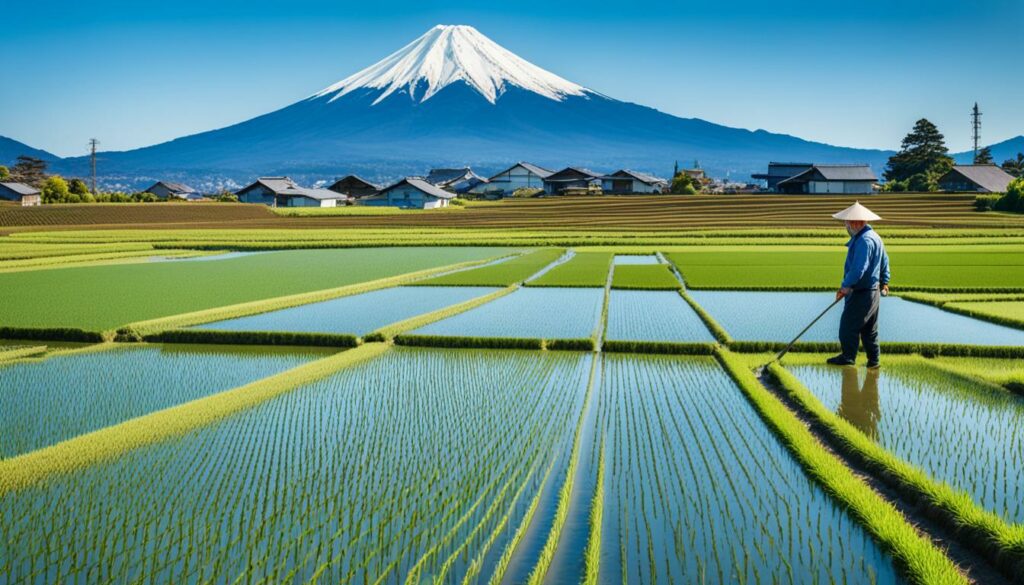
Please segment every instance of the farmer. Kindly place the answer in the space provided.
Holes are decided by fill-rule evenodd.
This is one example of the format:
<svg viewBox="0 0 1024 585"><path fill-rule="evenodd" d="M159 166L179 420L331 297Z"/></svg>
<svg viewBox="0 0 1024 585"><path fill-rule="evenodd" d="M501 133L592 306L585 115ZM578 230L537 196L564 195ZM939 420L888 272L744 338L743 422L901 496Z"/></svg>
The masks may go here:
<svg viewBox="0 0 1024 585"><path fill-rule="evenodd" d="M880 351L878 339L878 319L880 296L888 295L890 275L888 255L881 239L867 222L882 219L857 202L846 209L833 215L835 219L844 221L850 239L846 244L848 249L844 267L844 277L840 288L836 294L836 300L846 298L840 324L839 335L842 353L826 361L833 365L854 365L858 351L858 345L862 340L868 360L867 368L879 368Z"/></svg>

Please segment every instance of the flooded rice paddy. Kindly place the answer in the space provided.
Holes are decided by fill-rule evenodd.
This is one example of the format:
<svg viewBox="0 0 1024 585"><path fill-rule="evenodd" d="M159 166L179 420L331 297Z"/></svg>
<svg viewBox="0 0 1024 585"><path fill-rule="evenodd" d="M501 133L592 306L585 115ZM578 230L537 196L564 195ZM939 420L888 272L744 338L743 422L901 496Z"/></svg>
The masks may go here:
<svg viewBox="0 0 1024 585"><path fill-rule="evenodd" d="M676 291L653 291L611 290L607 319L606 338L610 340L685 342L715 342L714 338L696 313L684 299Z"/></svg>
<svg viewBox="0 0 1024 585"><path fill-rule="evenodd" d="M600 583L899 583L891 560L853 519L808 478L731 381L711 358L604 355L597 420L604 440L605 496Z"/></svg>
<svg viewBox="0 0 1024 585"><path fill-rule="evenodd" d="M588 338L594 333L600 320L604 298L604 290L592 288L531 288L527 287L461 314L428 325L412 332L412 334L478 337L510 337L552 339L561 338Z"/></svg>
<svg viewBox="0 0 1024 585"><path fill-rule="evenodd" d="M361 336L390 324L476 298L498 290L492 287L452 286L419 286L389 288L266 313L200 325L196 329L238 331L275 331L350 334Z"/></svg>
<svg viewBox="0 0 1024 585"><path fill-rule="evenodd" d="M172 345L137 345L54 356L41 360L25 360L0 366L0 458L8 458L136 417L232 388L278 373L327 354L322 351L250 347Z"/></svg>
<svg viewBox="0 0 1024 585"><path fill-rule="evenodd" d="M928 366L908 363L888 364L880 371L820 366L787 366L823 404L900 458L922 469L932 477L969 493L979 504L1013 523L1024 523L1024 397L996 388L967 381Z"/></svg>
<svg viewBox="0 0 1024 585"><path fill-rule="evenodd" d="M834 300L834 293L822 292L711 291L695 290L688 293L735 339L745 341L789 341ZM890 342L917 342L976 345L1024 345L1024 331L974 319L942 310L938 308L893 297L886 297L881 300L880 313L880 339ZM841 302L804 335L803 341L821 342L836 341L842 307Z"/></svg>

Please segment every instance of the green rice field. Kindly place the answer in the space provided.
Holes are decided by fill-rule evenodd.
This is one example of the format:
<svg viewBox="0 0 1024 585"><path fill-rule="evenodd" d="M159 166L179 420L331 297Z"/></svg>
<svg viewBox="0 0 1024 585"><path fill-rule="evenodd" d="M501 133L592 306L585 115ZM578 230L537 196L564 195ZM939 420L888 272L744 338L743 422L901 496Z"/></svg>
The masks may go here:
<svg viewBox="0 0 1024 585"><path fill-rule="evenodd" d="M787 198L801 219L785 229L764 221L764 201L755 197L688 197L555 198L471 203L444 213L271 213L245 205L162 206L181 221L159 224L157 207L52 206L53 210L5 213L0 222L0 510L0 585L66 583L223 584L508 585L718 583L926 584L1013 583L1024 569L1024 317L1024 222L975 212L965 196L879 196L872 202L899 226L878 225L892 256L893 292L881 311L882 369L825 366L842 307L822 319L780 363L755 371L830 301L845 256L843 229L817 217L844 197ZM921 224L924 209L936 209L936 223Z"/></svg>

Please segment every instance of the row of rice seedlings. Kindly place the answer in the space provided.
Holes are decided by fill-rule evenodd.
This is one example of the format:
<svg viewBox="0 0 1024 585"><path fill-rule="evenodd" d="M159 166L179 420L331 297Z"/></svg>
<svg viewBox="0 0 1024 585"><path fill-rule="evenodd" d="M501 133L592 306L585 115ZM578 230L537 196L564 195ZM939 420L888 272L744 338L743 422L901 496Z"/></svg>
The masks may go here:
<svg viewBox="0 0 1024 585"><path fill-rule="evenodd" d="M269 312L402 285L406 285L436 275L492 262L492 258L426 269L351 285L347 285L335 288L267 299L208 309L133 323L121 328L122 331L130 331L142 336L167 330L184 328L211 322L237 318Z"/></svg>
<svg viewBox="0 0 1024 585"><path fill-rule="evenodd" d="M555 266L540 277L528 281L527 286L570 287L604 287L612 264L613 252L579 252L566 262Z"/></svg>
<svg viewBox="0 0 1024 585"><path fill-rule="evenodd" d="M483 266L470 270L456 272L419 281L413 284L425 286L499 286L504 287L523 282L535 274L544 267L558 260L566 252L561 248L546 248L533 251L500 263Z"/></svg>
<svg viewBox="0 0 1024 585"><path fill-rule="evenodd" d="M610 300L606 338L612 340L683 342L714 342L714 338L699 317L676 291L639 291L613 290L610 294Z"/></svg>
<svg viewBox="0 0 1024 585"><path fill-rule="evenodd" d="M965 375L977 380L1001 386L1017 393L1024 394L1024 364L1018 359L1005 359L983 358L938 357L929 361L930 365L957 375Z"/></svg>
<svg viewBox="0 0 1024 585"><path fill-rule="evenodd" d="M562 339L591 337L599 321L603 306L604 290L594 288L563 288L523 287L511 294L474 309L422 327L411 332L416 335L460 336L475 337L513 337L539 339Z"/></svg>
<svg viewBox="0 0 1024 585"><path fill-rule="evenodd" d="M0 459L0 496L38 483L53 476L70 473L122 455L126 452L165 441L247 409L289 392L302 385L318 380L343 368L377 356L388 348L385 344L367 344L355 349L310 362L258 381L124 421L59 443L7 459Z"/></svg>
<svg viewBox="0 0 1024 585"><path fill-rule="evenodd" d="M920 361L905 360L888 364L884 370L862 372L852 368L833 368L817 365L793 365L788 368L825 406L897 456L922 469L934 478L969 493L980 505L1012 523L1024 523L1024 423L1024 397L949 374Z"/></svg>
<svg viewBox="0 0 1024 585"><path fill-rule="evenodd" d="M706 582L833 582L866 583L898 581L892 561L857 523L808 478L723 371L710 358L676 358L604 355L604 374L599 395L606 461L601 552L598 583Z"/></svg>
<svg viewBox="0 0 1024 585"><path fill-rule="evenodd" d="M921 469L896 456L841 417L827 409L801 381L779 363L768 366L768 372L801 409L816 420L835 439L838 446L876 472L905 497L919 504L960 538L964 544L978 553L1008 576L1019 576L1024 570L1024 526L1007 524L1002 517L979 506L970 495L945 483L938 482ZM909 541L894 540L895 534L882 534L886 543L895 549L896 556L914 568L931 566L918 557L922 551L915 552ZM879 528L889 525L877 523L885 517L875 505L866 505L857 512L866 519L868 527L879 536ZM720 359L730 365L730 372L741 371L751 380L747 365L738 355L721 352ZM849 501L844 490L829 490L843 501ZM876 516L874 521L865 513Z"/></svg>
<svg viewBox="0 0 1024 585"><path fill-rule="evenodd" d="M132 451L116 460L3 495L0 504L0 537L11 546L0 547L0 571L11 582L250 582L397 583L416 576L450 582L496 576L515 534L507 527L521 525L554 460L571 447L573 425L582 410L590 357L578 353L438 352L397 348L371 360L172 441Z"/></svg>
<svg viewBox="0 0 1024 585"><path fill-rule="evenodd" d="M605 467L605 443L603 437L598 447L598 466L594 493L591 503L588 521L590 529L584 554L584 576L582 581L583 585L594 585L598 584L602 545L602 530L604 513L605 491L604 487Z"/></svg>
<svg viewBox="0 0 1024 585"><path fill-rule="evenodd" d="M149 413L242 385L291 368L326 354L305 350L282 351L269 349L211 348L180 346L168 349L157 346L108 346L106 351L77 352L49 357L45 360L13 364L0 369L0 406L0 459L8 458L63 441L79 435Z"/></svg>

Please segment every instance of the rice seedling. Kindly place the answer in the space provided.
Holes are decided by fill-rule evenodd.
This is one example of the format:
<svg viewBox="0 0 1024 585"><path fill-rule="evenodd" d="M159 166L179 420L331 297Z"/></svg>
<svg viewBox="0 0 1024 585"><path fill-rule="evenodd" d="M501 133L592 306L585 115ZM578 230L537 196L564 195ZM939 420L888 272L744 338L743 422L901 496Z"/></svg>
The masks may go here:
<svg viewBox="0 0 1024 585"><path fill-rule="evenodd" d="M575 254L566 262L557 265L540 276L524 283L528 286L549 287L604 287L607 282L613 256L612 252L581 252Z"/></svg>
<svg viewBox="0 0 1024 585"><path fill-rule="evenodd" d="M10 346L0 345L0 362L4 362L26 357L37 356L47 351L47 346L43 345L29 346Z"/></svg>
<svg viewBox="0 0 1024 585"><path fill-rule="evenodd" d="M612 288L619 289L650 290L677 290L681 288L680 283L667 265L661 264L654 265L634 264L635 265L626 264L614 266L612 281Z"/></svg>
<svg viewBox="0 0 1024 585"><path fill-rule="evenodd" d="M0 426L0 459L8 458L66 440L76 436L142 415L242 385L296 366L322 355L310 350L273 350L268 348L122 346L100 351L81 352L50 357L44 360L14 364L0 369Z"/></svg>
<svg viewBox="0 0 1024 585"><path fill-rule="evenodd" d="M1024 363L1019 359L1011 359L943 357L938 357L929 361L930 365L958 375L964 375L975 379L1004 387L1018 393L1024 394Z"/></svg>
<svg viewBox="0 0 1024 585"><path fill-rule="evenodd" d="M256 315L197 325L196 329L223 331L278 331L316 333L346 333L360 336L395 322L404 320L495 292L495 288L481 287L413 287L405 286L383 289Z"/></svg>
<svg viewBox="0 0 1024 585"><path fill-rule="evenodd" d="M855 520L809 479L724 372L709 358L678 358L613 355L605 355L598 405L605 446L604 497L599 582L815 582L843 581L853 583L895 582L899 579L891 559Z"/></svg>
<svg viewBox="0 0 1024 585"><path fill-rule="evenodd" d="M826 407L900 458L922 469L935 479L967 492L982 506L1012 523L1024 523L1024 416L1024 398L990 386L951 376L918 359L890 362L882 372L811 365L793 365L788 368Z"/></svg>
<svg viewBox="0 0 1024 585"><path fill-rule="evenodd" d="M0 290L20 300L16 307L6 302L0 308L0 322L9 327L39 328L70 327L94 331L113 329L125 324L214 308L347 286L464 262L488 260L509 253L507 249L495 248L418 247L414 248L300 250L257 255L214 262L154 262L0 273ZM119 302L95 302L99 298L108 298L114 293ZM183 283L188 283L187 293L173 294L168 291L180 291Z"/></svg>
<svg viewBox="0 0 1024 585"><path fill-rule="evenodd" d="M170 441L130 451L117 459L0 496L0 532L10 546L0 547L0 564L9 580L152 582L251 582L392 583L430 579L445 582L500 580L524 522L533 513L537 494L551 477L552 462L570 451L593 358L583 353L443 352L397 348L365 362Z"/></svg>
<svg viewBox="0 0 1024 585"><path fill-rule="evenodd" d="M1009 576L1016 577L1024 571L1024 526L1019 524L1011 525L998 515L979 506L970 494L933 478L920 468L907 462L883 447L845 419L829 410L791 373L778 363L768 367L769 373L802 410L815 419L834 437L838 446L873 470L906 498L918 502L929 511L929 515L941 522L961 539L964 544L978 553ZM811 356L786 356L786 362L804 363ZM747 369L735 364L731 369L742 372L752 378ZM722 361L743 362L734 355Z"/></svg>
<svg viewBox="0 0 1024 585"><path fill-rule="evenodd" d="M422 286L481 286L506 287L526 280L548 265L562 257L564 250L560 248L546 248L527 253L511 259L469 270L456 272L419 281L414 284Z"/></svg>
<svg viewBox="0 0 1024 585"><path fill-rule="evenodd" d="M434 322L442 320L475 308L512 293L517 289L519 285L512 286L497 290L435 311L418 315L399 321L393 322L371 333L370 335L381 340L390 339L402 333L420 328ZM371 336L364 336L364 340L371 340Z"/></svg>
<svg viewBox="0 0 1024 585"><path fill-rule="evenodd" d="M514 337L540 339L581 338L593 336L600 319L604 297L604 290L595 288L534 288L524 287L506 296L471 310L412 331L416 335L462 336L471 337Z"/></svg>
<svg viewBox="0 0 1024 585"><path fill-rule="evenodd" d="M830 293L749 291L717 291L691 290L687 293L719 322L730 335L737 340L787 342L830 303L835 297ZM921 342L937 344L1015 346L1024 346L1024 332L946 312L936 308L889 296L881 301L880 338L888 342ZM838 305L808 331L803 340L810 342L836 342L842 307Z"/></svg>
<svg viewBox="0 0 1024 585"><path fill-rule="evenodd" d="M1003 325L1020 329L1024 329L1024 301L1019 300L1009 301L999 300L1001 301L973 302L956 302L943 304L943 308L949 311Z"/></svg>
<svg viewBox="0 0 1024 585"><path fill-rule="evenodd" d="M679 294L673 291L653 291L613 290L610 294L610 299L605 336L608 340L654 341L677 342L713 342L714 338L700 318Z"/></svg>

